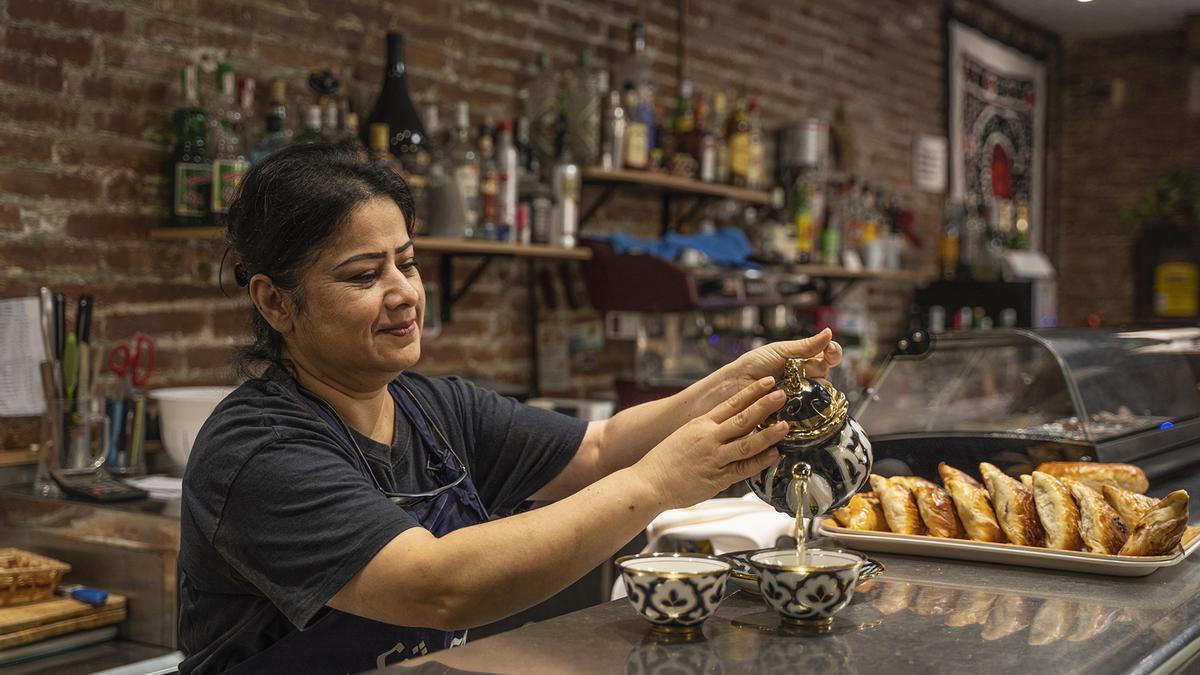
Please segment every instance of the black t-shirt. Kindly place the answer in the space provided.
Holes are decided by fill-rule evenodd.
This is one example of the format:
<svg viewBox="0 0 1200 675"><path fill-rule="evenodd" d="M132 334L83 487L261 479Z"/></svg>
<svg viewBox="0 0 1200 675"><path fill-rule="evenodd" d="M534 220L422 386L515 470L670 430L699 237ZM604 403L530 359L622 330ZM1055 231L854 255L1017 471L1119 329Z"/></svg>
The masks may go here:
<svg viewBox="0 0 1200 675"><path fill-rule="evenodd" d="M299 396L294 380L275 367L262 377L242 384L216 408L197 436L184 476L181 518L179 646L186 656L180 666L181 673L219 672L247 659L287 635L308 626L334 594L398 534L419 524L409 513L384 497L331 430ZM490 516L508 515L567 466L581 443L586 422L527 406L458 378L430 378L406 372L399 380L412 391L463 460ZM386 491L413 493L433 489L417 433L401 410L397 409L394 441L391 448L358 434L356 439Z"/></svg>

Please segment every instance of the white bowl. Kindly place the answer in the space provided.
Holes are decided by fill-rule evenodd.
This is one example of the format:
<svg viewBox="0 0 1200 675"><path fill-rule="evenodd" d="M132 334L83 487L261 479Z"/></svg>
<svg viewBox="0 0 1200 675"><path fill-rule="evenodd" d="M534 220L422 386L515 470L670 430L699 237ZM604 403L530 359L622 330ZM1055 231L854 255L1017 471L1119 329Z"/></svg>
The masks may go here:
<svg viewBox="0 0 1200 675"><path fill-rule="evenodd" d="M233 391L233 387L206 386L204 387L179 387L161 388L148 392L148 396L158 403L162 444L171 460L181 466L185 465L196 437L202 425L221 401Z"/></svg>
<svg viewBox="0 0 1200 675"><path fill-rule="evenodd" d="M865 557L856 552L839 549L808 549L802 561L794 547L764 550L749 556L749 562L758 571L760 592L767 603L780 614L784 623L812 627L827 628L832 624L833 616L850 602L859 581L859 572L865 561Z"/></svg>

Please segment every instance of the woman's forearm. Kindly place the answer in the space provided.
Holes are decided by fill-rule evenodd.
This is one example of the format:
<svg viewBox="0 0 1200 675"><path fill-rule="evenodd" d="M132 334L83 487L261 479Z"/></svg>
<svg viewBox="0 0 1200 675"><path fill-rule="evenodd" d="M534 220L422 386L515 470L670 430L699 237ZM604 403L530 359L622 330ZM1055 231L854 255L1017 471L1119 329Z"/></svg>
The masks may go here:
<svg viewBox="0 0 1200 675"><path fill-rule="evenodd" d="M423 529L409 530L395 537L329 604L334 608L388 623L454 630L481 625L513 614L534 605L573 583L638 534L660 512L669 506L634 469L627 469L597 482L563 500L529 512L457 530L437 539Z"/></svg>

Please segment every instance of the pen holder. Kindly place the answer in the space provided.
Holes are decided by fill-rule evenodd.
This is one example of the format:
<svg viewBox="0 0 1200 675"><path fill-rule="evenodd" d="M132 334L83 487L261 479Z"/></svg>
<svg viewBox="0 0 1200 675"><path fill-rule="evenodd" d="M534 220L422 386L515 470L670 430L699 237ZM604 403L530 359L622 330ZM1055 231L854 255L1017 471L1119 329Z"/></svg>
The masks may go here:
<svg viewBox="0 0 1200 675"><path fill-rule="evenodd" d="M135 390L126 397L107 399L105 417L110 421L109 436L104 465L112 474L132 476L144 475L146 471L145 450L145 422L146 412L145 397L143 393Z"/></svg>

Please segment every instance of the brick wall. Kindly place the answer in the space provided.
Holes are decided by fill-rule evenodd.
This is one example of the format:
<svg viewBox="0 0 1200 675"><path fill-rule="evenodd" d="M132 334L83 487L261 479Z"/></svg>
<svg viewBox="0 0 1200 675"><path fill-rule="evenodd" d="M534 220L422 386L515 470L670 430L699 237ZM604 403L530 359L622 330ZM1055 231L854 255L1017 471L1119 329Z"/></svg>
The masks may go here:
<svg viewBox="0 0 1200 675"><path fill-rule="evenodd" d="M625 52L627 24L638 15L647 21L649 46L661 90L675 92L680 34L676 2L537 0L516 1L214 0L0 0L0 298L31 294L45 283L74 297L86 290L97 296L96 335L103 345L139 330L156 336L160 351L155 384L231 382L230 353L244 339L247 304L225 277L226 295L218 288L222 245L214 241L151 241L148 232L166 218L168 116L177 103L177 71L199 45L224 49L237 70L260 81L283 76L298 99L309 68L334 68L361 110L373 100L383 65L383 32L391 27L405 31L413 92L419 104L437 101L446 117L458 98L471 102L474 118L511 116L514 90L542 46L560 67L588 46L603 66ZM947 6L1001 37L1036 51L1053 50L1055 40L973 0L856 0L844 2L691 0L686 18L687 74L701 91L742 85L762 102L767 127L813 115L830 118L838 101L844 101L856 133L859 175L915 209L928 246L920 254L928 269L941 213L941 197L914 192L910 175L910 146L916 133L945 133L943 16ZM430 342L420 368L524 386L529 371L525 266L500 259L481 279L439 338ZM596 218L595 232L622 228L647 235L658 227L657 202L651 195L624 194L610 202ZM573 394L606 387L613 371L629 361L607 353L576 379ZM887 290L895 316L888 325L900 328L906 305ZM578 321L596 317L584 310L551 315L554 321ZM426 261L425 279L437 279L436 261Z"/></svg>
<svg viewBox="0 0 1200 675"><path fill-rule="evenodd" d="M1059 315L1065 325L1082 325L1090 313L1099 314L1104 324L1119 323L1133 318L1134 281L1132 232L1121 218L1121 212L1135 204L1157 180L1176 167L1200 168L1200 118L1187 116L1189 62L1184 27L1168 33L1128 36L1066 44L1061 95L1064 120L1059 148L1061 179L1058 225L1054 230L1054 260L1060 274ZM1125 82L1125 101L1119 106L1109 96L1114 79Z"/></svg>

